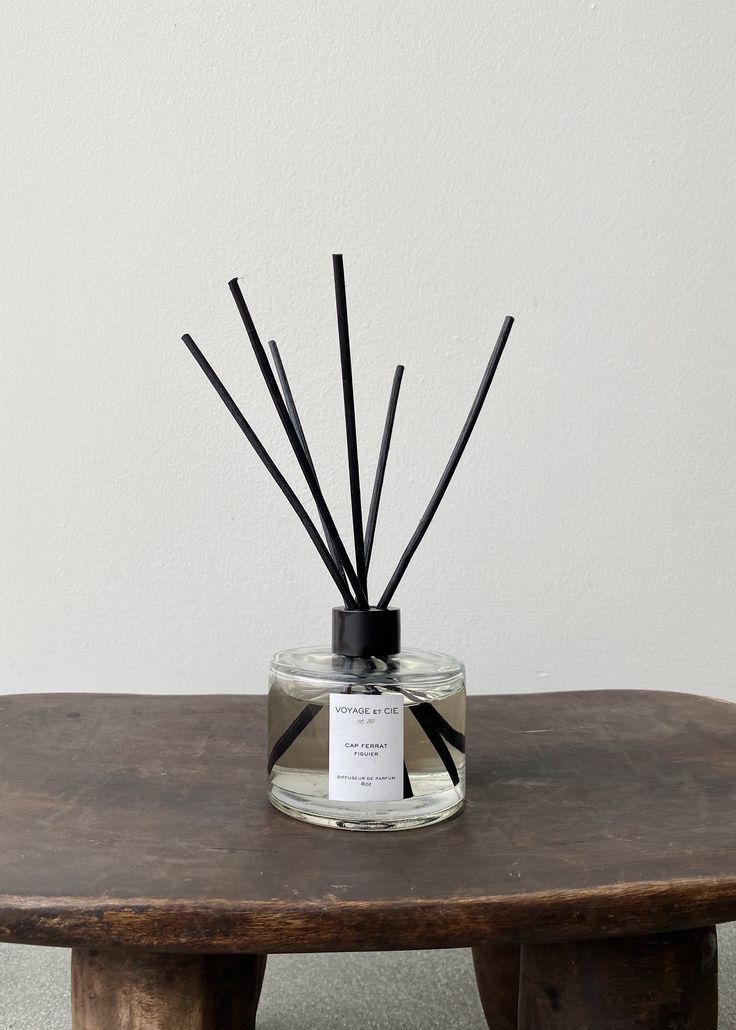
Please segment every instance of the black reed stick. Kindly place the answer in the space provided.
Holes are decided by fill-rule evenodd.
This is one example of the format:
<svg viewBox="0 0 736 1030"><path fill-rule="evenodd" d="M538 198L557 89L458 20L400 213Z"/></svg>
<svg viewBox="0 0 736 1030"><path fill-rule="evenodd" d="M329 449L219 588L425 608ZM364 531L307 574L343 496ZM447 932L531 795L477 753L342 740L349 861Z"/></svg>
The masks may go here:
<svg viewBox="0 0 736 1030"><path fill-rule="evenodd" d="M327 505L318 480L305 455L283 399L266 354L243 296L237 278L229 281L229 286L249 338L260 369L283 426L314 500L318 511L328 530L331 542L338 556L355 595L359 608L368 608L368 601L362 581L356 574Z"/></svg>
<svg viewBox="0 0 736 1030"><path fill-rule="evenodd" d="M457 730L428 702L421 702L417 705L412 706L413 709L421 709L424 721L423 725L431 726L453 747L459 752L464 754L466 749L465 734Z"/></svg>
<svg viewBox="0 0 736 1030"><path fill-rule="evenodd" d="M414 795L406 763L404 761L403 766L403 799L411 799Z"/></svg>
<svg viewBox="0 0 736 1030"><path fill-rule="evenodd" d="M382 437L379 454L365 535L365 552L366 574L369 569L375 533L377 518L383 486L388 455L391 441L397 406L404 369L403 365L398 365L395 370Z"/></svg>
<svg viewBox="0 0 736 1030"><path fill-rule="evenodd" d="M427 709L432 707L427 704L422 704L415 706L409 706L409 710L421 727L443 763L454 785L459 784L459 776L455 762L444 740L428 715Z"/></svg>
<svg viewBox="0 0 736 1030"><path fill-rule="evenodd" d="M276 341L271 339L268 343L277 377L287 409L298 436L306 457L313 470L314 465L304 432L290 385Z"/></svg>
<svg viewBox="0 0 736 1030"><path fill-rule="evenodd" d="M318 714L324 710L323 706L309 702L275 743L269 755L267 762L267 772L270 774L274 766Z"/></svg>
<svg viewBox="0 0 736 1030"><path fill-rule="evenodd" d="M344 580L341 571L334 561L306 510L272 459L256 434L215 372L190 335L186 334L181 338L215 390L297 515L318 551L323 561L340 592L348 608L356 608L356 602L350 593Z"/></svg>
<svg viewBox="0 0 736 1030"><path fill-rule="evenodd" d="M340 353L347 446L353 532L357 574L365 592L367 593L367 568L363 530L363 525L354 396L347 307L343 259L342 254L335 254L333 258L333 268Z"/></svg>
<svg viewBox="0 0 736 1030"><path fill-rule="evenodd" d="M277 344L274 340L270 340L268 345L270 350L272 359L285 403L290 417L299 438L300 443L312 471L316 475L315 467L303 428L290 385ZM332 545L328 528L323 520L321 520L326 542L335 563L340 567L339 559Z"/></svg>
<svg viewBox="0 0 736 1030"><path fill-rule="evenodd" d="M379 601L377 607L382 609L387 607L415 552L433 519L455 471L474 428L501 358L514 321L511 316L507 316L471 407L470 411L445 469L422 517Z"/></svg>

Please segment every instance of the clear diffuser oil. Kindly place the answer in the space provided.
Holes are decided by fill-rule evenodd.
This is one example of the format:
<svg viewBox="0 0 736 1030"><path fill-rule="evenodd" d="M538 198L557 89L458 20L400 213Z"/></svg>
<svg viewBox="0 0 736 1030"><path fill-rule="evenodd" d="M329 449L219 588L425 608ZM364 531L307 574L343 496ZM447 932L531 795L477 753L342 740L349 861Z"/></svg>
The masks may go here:
<svg viewBox="0 0 736 1030"><path fill-rule="evenodd" d="M271 662L268 710L269 738L269 799L279 810L304 821L341 828L371 830L408 829L444 820L460 810L465 797L465 682L463 664L447 655L407 650L385 658L347 656L330 649L304 649L279 652Z"/></svg>

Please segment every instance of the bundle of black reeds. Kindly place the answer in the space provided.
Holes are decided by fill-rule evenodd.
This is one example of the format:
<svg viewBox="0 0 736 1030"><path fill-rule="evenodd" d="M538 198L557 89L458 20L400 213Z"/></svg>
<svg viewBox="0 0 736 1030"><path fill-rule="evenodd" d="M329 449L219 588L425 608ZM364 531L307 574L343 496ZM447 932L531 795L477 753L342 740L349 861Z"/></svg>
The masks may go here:
<svg viewBox="0 0 736 1030"><path fill-rule="evenodd" d="M342 255L333 255L333 262L346 434L353 535L354 563L349 555L325 500L278 347L273 340L269 341L273 368L269 360L236 278L229 285L263 377L313 499L322 529L321 533L292 488L235 402L190 335L186 334L182 339L300 520L349 609L387 608L412 558L431 523L454 474L480 414L513 324L513 317L506 317L466 420L434 492L376 605L371 607L368 594L368 575L374 544L377 520L404 368L398 364L395 372L386 415L367 519L364 526L348 318L343 261Z"/></svg>

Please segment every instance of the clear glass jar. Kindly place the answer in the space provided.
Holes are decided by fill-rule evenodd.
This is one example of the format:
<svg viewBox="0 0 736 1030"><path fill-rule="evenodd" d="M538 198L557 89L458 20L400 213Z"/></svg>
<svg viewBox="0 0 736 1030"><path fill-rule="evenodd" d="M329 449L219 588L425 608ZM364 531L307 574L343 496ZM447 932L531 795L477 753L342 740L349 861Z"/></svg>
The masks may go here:
<svg viewBox="0 0 736 1030"><path fill-rule="evenodd" d="M304 648L279 652L271 661L268 710L269 738L269 799L276 808L297 819L338 828L360 830L411 829L444 820L462 809L465 793L465 681L463 663L444 654L407 650L387 658L358 658L336 654L329 648Z"/></svg>

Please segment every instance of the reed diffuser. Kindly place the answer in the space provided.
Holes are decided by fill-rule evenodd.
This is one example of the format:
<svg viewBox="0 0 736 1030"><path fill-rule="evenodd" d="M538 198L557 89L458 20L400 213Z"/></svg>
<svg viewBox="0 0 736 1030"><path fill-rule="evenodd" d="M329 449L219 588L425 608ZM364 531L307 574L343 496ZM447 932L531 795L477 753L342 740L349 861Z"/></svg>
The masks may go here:
<svg viewBox="0 0 736 1030"><path fill-rule="evenodd" d="M182 339L302 523L344 602L332 610L332 646L283 650L273 657L270 669L268 716L268 797L274 806L292 817L316 824L356 830L410 829L444 820L462 809L465 793L465 680L463 663L442 653L401 649L399 609L389 605L444 496L474 428L499 363L514 320L506 317L471 408L436 488L377 603L369 601L368 577L384 480L404 368L395 368L367 517L363 517L348 316L342 255L333 255L333 264L352 520L353 554L351 558L324 498L277 343L269 341L270 362L236 278L228 283L268 390L313 499L321 532L190 335Z"/></svg>

